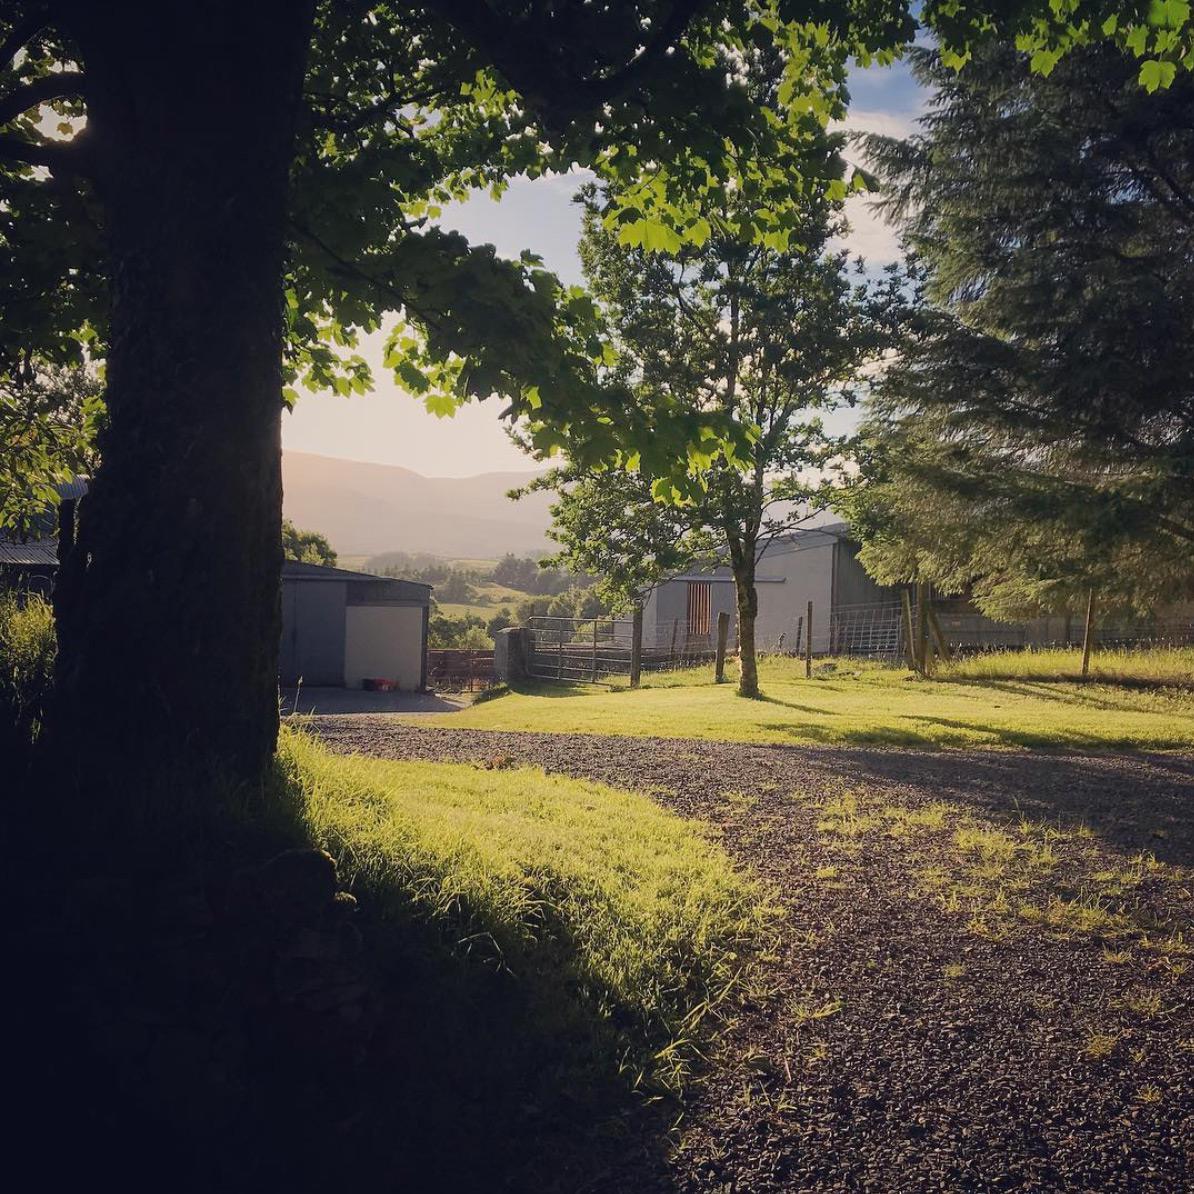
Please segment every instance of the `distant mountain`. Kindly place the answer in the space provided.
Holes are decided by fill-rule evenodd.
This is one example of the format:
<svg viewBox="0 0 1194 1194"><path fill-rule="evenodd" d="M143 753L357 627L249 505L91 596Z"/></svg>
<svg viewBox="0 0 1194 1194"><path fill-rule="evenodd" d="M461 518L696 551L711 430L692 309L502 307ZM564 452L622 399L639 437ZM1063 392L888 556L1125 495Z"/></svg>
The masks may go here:
<svg viewBox="0 0 1194 1194"><path fill-rule="evenodd" d="M543 551L551 545L545 533L550 521L550 494L535 494L515 503L504 495L537 475L533 471L488 473L466 478L430 478L402 467L351 461L307 453L286 451L283 456L284 514L299 527L324 533L341 556L363 556L388 551L427 552L446 557L493 558L508 552L523 554Z"/></svg>

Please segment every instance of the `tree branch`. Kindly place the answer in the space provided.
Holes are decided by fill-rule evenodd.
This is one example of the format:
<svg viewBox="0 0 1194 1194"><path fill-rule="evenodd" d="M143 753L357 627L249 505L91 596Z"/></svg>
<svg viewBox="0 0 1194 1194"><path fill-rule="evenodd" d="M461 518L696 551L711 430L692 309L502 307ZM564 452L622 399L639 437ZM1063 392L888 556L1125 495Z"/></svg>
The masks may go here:
<svg viewBox="0 0 1194 1194"><path fill-rule="evenodd" d="M75 71L62 71L39 77L0 98L0 127L8 124L29 110L52 100L83 95L85 86L83 73Z"/></svg>
<svg viewBox="0 0 1194 1194"><path fill-rule="evenodd" d="M24 20L16 22L8 35L0 45L0 68L6 67L23 47L39 34L49 21L49 6L33 10Z"/></svg>
<svg viewBox="0 0 1194 1194"><path fill-rule="evenodd" d="M35 144L12 136L0 134L0 162L8 161L26 165L46 167L56 174L86 174L88 167L87 158L76 141L68 142Z"/></svg>
<svg viewBox="0 0 1194 1194"><path fill-rule="evenodd" d="M555 41L548 21L540 27L528 27L528 23L504 21L482 0L434 0L434 10L463 33L529 103L567 115L591 110L624 97L635 88L665 54L676 45L688 26L709 0L676 0L653 36L626 65L608 74L581 80L557 68L552 48Z"/></svg>

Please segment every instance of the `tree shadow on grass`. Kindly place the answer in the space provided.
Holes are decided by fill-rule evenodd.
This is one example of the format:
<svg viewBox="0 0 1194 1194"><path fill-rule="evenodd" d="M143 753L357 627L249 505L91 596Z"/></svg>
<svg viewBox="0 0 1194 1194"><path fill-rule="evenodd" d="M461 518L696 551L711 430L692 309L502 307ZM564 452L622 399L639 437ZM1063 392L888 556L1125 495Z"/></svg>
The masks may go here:
<svg viewBox="0 0 1194 1194"><path fill-rule="evenodd" d="M1000 693L1080 707L1091 707L1117 712L1134 711L1140 707L1136 704L1116 699L1115 689L1123 689L1125 694L1154 693L1176 697L1190 694L1190 686L1176 683L1148 683L1130 684L1070 681L978 679L958 679L944 676L938 683L965 688L974 688L989 693ZM1188 715L1194 720L1194 702L1189 706Z"/></svg>
<svg viewBox="0 0 1194 1194"><path fill-rule="evenodd" d="M269 927L259 939L228 906L243 869L282 849L310 847L304 831L293 825L228 846L239 828L223 824L220 842L188 873L162 865L153 848L128 843L115 881L105 867L86 874L86 844L53 876L42 862L8 878L20 896L19 954L31 980L20 985L19 1040L10 1051L10 1073L20 1077L24 1112L18 1134L42 1188L83 1188L100 1175L119 1173L123 1190L298 1192L340 1189L425 1192L520 1191L572 1194L604 1172L631 1166L645 1191L669 1189L663 1163L666 1109L633 1092L618 1063L625 1043L601 1015L549 965L541 976L508 967L485 941L466 942L416 916L395 914L383 889L363 884L358 915L342 926L353 938L347 970L339 968L340 930L299 928L279 950ZM297 1006L276 999L279 966L300 983ZM364 987L367 993L347 1004L365 1017L346 1021L336 1010L345 988ZM307 997L304 976L311 965L322 979ZM24 1155L10 1157L10 1172L23 1173ZM319 961L334 937L330 964Z"/></svg>
<svg viewBox="0 0 1194 1194"><path fill-rule="evenodd" d="M1095 734L1066 727L1051 728L1047 733L1030 729L948 717L905 714L906 720L930 726L937 726L954 733L926 735L926 740L936 745L974 745L976 737L986 744L1001 747L1037 750L1059 750L1101 752L1130 751L1139 747L1139 738L1128 735L1120 737L1104 733Z"/></svg>
<svg viewBox="0 0 1194 1194"><path fill-rule="evenodd" d="M608 693L612 689L604 684L574 683L566 681L546 680L527 680L510 684L510 691L520 695L550 699L591 696Z"/></svg>

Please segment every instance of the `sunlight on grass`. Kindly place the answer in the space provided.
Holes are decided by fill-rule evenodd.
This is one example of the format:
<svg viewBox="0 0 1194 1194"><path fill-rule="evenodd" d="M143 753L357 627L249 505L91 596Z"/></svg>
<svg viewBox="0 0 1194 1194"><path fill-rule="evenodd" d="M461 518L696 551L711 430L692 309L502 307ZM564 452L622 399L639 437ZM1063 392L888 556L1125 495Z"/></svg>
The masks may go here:
<svg viewBox="0 0 1194 1194"><path fill-rule="evenodd" d="M497 730L691 738L747 742L928 748L979 747L1096 750L1179 750L1194 747L1194 689L1057 682L1040 678L972 677L959 673L928 682L902 669L864 661L839 661L806 680L801 661L777 656L761 661L762 700L738 698L732 685L714 685L710 668L693 668L647 678L639 691L596 686L528 685L501 698L452 714L420 718L419 724ZM1190 668L1191 652L1179 651L1166 663L1161 652L1144 652L1136 680L1151 673L1173 675ZM1027 667L1044 656L1017 653L961 663L1012 669L1018 660Z"/></svg>
<svg viewBox="0 0 1194 1194"><path fill-rule="evenodd" d="M344 877L393 912L439 923L456 948L509 969L561 1000L574 999L619 1032L643 1067L643 1080L674 1089L691 1059L690 1040L751 977L753 956L769 939L775 916L756 884L740 875L700 828L663 810L647 797L528 769L486 769L472 765L400 762L334 755L300 733L286 731L279 750L283 772L301 791L311 835L337 859Z"/></svg>
<svg viewBox="0 0 1194 1194"><path fill-rule="evenodd" d="M942 679L1020 679L1058 681L1081 680L1081 648L1034 651L991 652L968 657L943 667L941 673ZM1194 647L1131 650L1117 649L1096 650L1091 657L1090 680L1121 684L1194 686Z"/></svg>

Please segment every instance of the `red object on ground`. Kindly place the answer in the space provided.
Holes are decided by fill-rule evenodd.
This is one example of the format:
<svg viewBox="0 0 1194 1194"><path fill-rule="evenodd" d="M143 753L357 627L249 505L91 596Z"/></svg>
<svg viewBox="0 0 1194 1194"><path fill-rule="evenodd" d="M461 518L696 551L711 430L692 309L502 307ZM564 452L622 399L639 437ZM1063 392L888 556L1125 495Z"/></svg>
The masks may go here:
<svg viewBox="0 0 1194 1194"><path fill-rule="evenodd" d="M382 678L365 678L362 682L363 689L370 691L388 692L395 690L397 685L394 680Z"/></svg>

